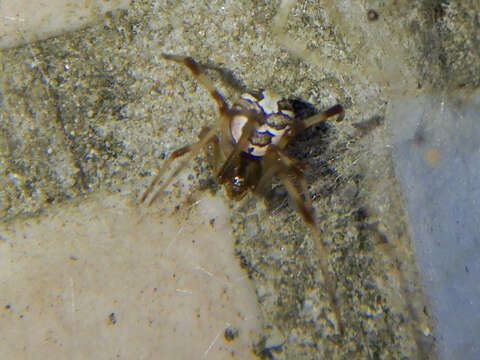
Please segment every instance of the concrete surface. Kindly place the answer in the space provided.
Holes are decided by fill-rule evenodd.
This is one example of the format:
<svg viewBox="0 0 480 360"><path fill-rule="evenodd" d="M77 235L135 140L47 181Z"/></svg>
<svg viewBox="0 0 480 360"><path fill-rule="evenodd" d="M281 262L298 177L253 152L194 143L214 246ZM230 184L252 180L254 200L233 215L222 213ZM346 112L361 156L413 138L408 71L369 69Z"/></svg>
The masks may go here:
<svg viewBox="0 0 480 360"><path fill-rule="evenodd" d="M413 98L397 99L392 103L387 115L392 117L393 160L406 200L406 204L414 237L416 253L423 280L432 303L432 315L436 322L436 335L439 340L439 353L441 359L478 359L480 348L476 335L480 330L479 302L480 288L477 276L479 272L480 243L478 239L480 214L478 207L480 193L478 184L480 147L480 92L464 98L457 95L426 94Z"/></svg>

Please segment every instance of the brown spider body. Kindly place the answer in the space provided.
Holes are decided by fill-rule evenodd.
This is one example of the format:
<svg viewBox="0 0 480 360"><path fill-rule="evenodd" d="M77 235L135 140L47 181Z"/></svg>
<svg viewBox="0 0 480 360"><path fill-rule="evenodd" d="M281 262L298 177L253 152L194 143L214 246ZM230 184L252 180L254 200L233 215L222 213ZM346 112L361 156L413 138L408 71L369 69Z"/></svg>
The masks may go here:
<svg viewBox="0 0 480 360"><path fill-rule="evenodd" d="M163 194L166 188L189 162L198 151L210 144L213 148L214 164L218 183L226 186L227 194L233 199L240 200L249 190L261 195L266 192L272 178L278 176L294 201L299 213L312 231L319 256L320 267L324 278L324 283L330 297L332 306L336 315L338 328L342 331L339 308L335 297L336 281L334 277L328 270L328 263L321 238L321 234L315 221L314 212L305 177L296 161L285 154L284 149L292 137L304 129L321 122L330 117L338 115L338 119L343 118L343 107L338 104L325 111L304 119L299 119L296 115L291 101L269 92L245 93L230 107L223 96L213 85L211 81L203 72L199 64L191 57L163 54L163 58L185 65L209 92L217 104L220 119L213 127L204 127L200 133L198 142L181 148L173 152L164 163L158 174L141 197L140 201L145 202L173 160L185 156L183 160L152 196L148 202L150 204ZM290 174L296 176L298 184L291 180Z"/></svg>
<svg viewBox="0 0 480 360"><path fill-rule="evenodd" d="M239 161L234 170L219 177L220 183L227 185L227 192L231 198L238 199L244 196L248 189L262 194L265 189L258 185L263 184L259 181L262 177L264 164L261 160L268 154L269 150L275 152L283 149L288 143L291 137L305 128L306 124L297 118L291 101L268 91L253 93L243 93L229 110L229 118L230 138L226 140L234 147L240 140L244 132L245 124L251 123L253 127L246 143L240 147ZM329 112L340 114L343 110L338 104Z"/></svg>
<svg viewBox="0 0 480 360"><path fill-rule="evenodd" d="M253 124L253 128L247 140L240 148L237 165L222 173L219 182L227 186L227 192L231 198L238 199L244 196L247 190L255 191L262 173L262 160L271 146L277 146L288 137L292 125L294 121L294 114L290 103L269 93L244 93L229 111L230 121L229 125L230 135L226 140L230 145L230 151L238 144L244 133L245 124ZM257 189L259 193L263 189Z"/></svg>
<svg viewBox="0 0 480 360"><path fill-rule="evenodd" d="M233 141L237 143L241 137L245 125L249 120L252 121L246 114L253 112L257 125L250 138L246 148L241 150L254 157L263 157L266 153L270 145L278 145L283 137L288 135L295 116L292 106L289 102L268 93L262 93L256 96L249 93L241 94L240 100L232 106L232 111L237 113L231 118L230 129Z"/></svg>

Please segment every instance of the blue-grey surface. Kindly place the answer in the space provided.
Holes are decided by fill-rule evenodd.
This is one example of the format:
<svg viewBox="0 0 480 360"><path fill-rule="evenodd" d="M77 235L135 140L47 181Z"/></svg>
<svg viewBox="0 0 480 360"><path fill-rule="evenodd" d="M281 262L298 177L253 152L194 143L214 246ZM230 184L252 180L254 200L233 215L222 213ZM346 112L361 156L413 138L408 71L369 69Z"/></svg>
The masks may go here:
<svg viewBox="0 0 480 360"><path fill-rule="evenodd" d="M480 359L480 342L478 338L480 331L480 208L480 92L466 100L455 99L448 101L446 95L422 95L392 102L387 116L391 129L393 159L397 176L403 190L420 268L427 294L430 298L435 325L434 333L438 342L439 359Z"/></svg>

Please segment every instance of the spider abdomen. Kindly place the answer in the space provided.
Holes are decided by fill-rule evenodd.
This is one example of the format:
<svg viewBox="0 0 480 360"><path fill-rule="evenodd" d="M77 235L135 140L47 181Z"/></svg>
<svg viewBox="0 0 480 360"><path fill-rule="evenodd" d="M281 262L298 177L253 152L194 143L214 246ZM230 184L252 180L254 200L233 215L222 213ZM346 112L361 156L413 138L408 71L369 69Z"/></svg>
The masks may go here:
<svg viewBox="0 0 480 360"><path fill-rule="evenodd" d="M269 92L264 92L256 94L248 93L242 94L238 102L234 104L232 108L236 113L231 119L230 128L233 141L237 143L243 134L243 130L248 121L254 121L254 128L246 146L242 151L254 157L263 157L267 151L270 145L278 145L284 136L288 136L295 115L289 101Z"/></svg>

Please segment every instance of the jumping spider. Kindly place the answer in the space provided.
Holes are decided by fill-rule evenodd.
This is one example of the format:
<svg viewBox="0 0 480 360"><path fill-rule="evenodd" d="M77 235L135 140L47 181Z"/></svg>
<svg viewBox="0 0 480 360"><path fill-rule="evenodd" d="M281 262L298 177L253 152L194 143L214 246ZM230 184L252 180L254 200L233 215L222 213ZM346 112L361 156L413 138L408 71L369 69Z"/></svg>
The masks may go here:
<svg viewBox="0 0 480 360"><path fill-rule="evenodd" d="M157 176L153 180L139 200L150 204L158 198L175 178L201 149L210 144L212 145L216 178L219 184L225 184L228 197L239 201L249 190L260 195L264 194L273 177L278 176L293 200L300 215L311 230L316 248L319 253L320 265L325 287L328 292L331 304L335 313L338 330L342 331L340 312L336 298L336 277L328 271L328 261L321 238L321 234L316 222L311 198L308 193L307 182L297 162L285 154L284 149L292 137L307 128L320 123L333 116L338 115L338 120L343 119L344 111L340 104L335 105L324 111L302 120L296 116L292 102L267 91L254 93L244 93L232 106L228 105L224 97L215 87L207 75L202 71L201 67L192 57L163 54L163 58L186 66L211 95L218 106L219 120L214 126L202 128L198 142L184 146L173 152L165 161ZM155 192L153 191L172 161L185 155L186 157ZM294 175L299 182L292 181L290 175Z"/></svg>

